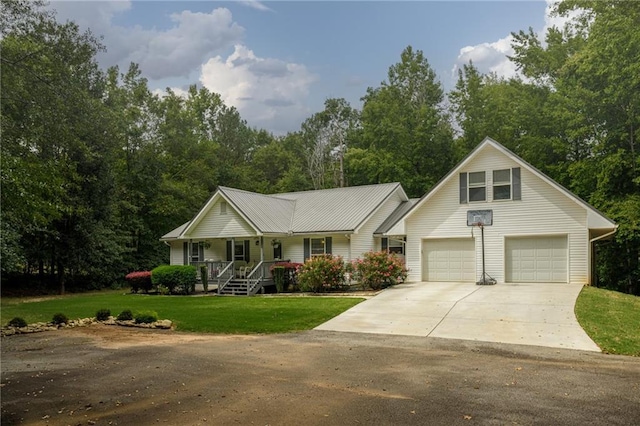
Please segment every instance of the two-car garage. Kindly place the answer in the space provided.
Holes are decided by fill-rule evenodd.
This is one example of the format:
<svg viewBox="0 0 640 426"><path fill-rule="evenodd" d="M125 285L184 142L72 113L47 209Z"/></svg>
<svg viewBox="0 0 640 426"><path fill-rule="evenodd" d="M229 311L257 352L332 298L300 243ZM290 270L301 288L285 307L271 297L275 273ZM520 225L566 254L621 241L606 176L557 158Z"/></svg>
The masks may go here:
<svg viewBox="0 0 640 426"><path fill-rule="evenodd" d="M555 235L551 236L519 237L504 237L503 263L499 259L489 258L489 256L496 257L497 252L491 251L486 260L487 272L495 274L497 270L504 268L504 282L525 282L529 283L538 282L553 282L564 283L568 282L568 264L567 235ZM478 263L476 259L476 239L468 238L447 238L443 239L426 239L422 241L422 280L429 282L475 282L481 274L481 251L478 250ZM478 273L475 269L478 264Z"/></svg>

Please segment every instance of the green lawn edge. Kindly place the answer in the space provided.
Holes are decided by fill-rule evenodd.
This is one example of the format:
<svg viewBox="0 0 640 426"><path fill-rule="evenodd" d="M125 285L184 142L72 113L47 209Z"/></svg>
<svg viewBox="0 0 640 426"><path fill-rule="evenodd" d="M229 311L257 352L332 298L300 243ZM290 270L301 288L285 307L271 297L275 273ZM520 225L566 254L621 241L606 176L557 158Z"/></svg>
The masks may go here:
<svg viewBox="0 0 640 426"><path fill-rule="evenodd" d="M131 294L119 292L110 292L35 299L2 298L0 316L2 325L6 325L15 316L21 317L29 323L50 321L55 313L62 312L71 319L93 317L99 309L109 309L114 317L127 308L132 311L155 311L159 318L172 320L177 330L182 331L222 334L259 334L282 333L309 330L336 316L364 300L364 298L308 296L289 297L269 296L236 297L196 296L172 296Z"/></svg>
<svg viewBox="0 0 640 426"><path fill-rule="evenodd" d="M576 318L581 326L589 336L601 349L604 353L635 356L640 356L640 297L593 287L584 287L581 292L576 302L575 310Z"/></svg>

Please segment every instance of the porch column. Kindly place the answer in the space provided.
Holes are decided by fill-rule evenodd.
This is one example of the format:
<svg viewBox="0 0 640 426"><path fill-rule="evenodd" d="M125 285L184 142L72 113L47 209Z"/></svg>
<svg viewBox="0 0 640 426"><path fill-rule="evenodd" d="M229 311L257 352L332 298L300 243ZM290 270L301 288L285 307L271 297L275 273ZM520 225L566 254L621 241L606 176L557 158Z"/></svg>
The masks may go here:
<svg viewBox="0 0 640 426"><path fill-rule="evenodd" d="M260 261L263 262L264 260L264 238L262 235L260 238Z"/></svg>

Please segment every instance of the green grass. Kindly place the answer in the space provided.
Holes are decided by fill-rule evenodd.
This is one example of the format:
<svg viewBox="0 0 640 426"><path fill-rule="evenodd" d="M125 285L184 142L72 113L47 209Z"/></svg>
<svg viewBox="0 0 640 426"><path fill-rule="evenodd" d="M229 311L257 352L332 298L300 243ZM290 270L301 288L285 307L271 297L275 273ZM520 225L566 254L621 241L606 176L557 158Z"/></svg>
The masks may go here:
<svg viewBox="0 0 640 426"><path fill-rule="evenodd" d="M585 287L578 298L575 310L577 319L582 327L591 338L605 353L640 356L640 297L592 287Z"/></svg>
<svg viewBox="0 0 640 426"><path fill-rule="evenodd" d="M171 319L178 330L195 332L244 334L263 333L281 333L311 329L364 300L357 298L317 297L199 297L124 294L112 291L90 294L74 295L46 298L2 298L0 316L2 325L6 325L11 318L18 316L24 318L28 323L39 322L49 322L54 314L60 312L65 314L71 319L93 317L99 309L110 309L113 316L117 316L122 310L129 309L134 311L157 311L159 319Z"/></svg>

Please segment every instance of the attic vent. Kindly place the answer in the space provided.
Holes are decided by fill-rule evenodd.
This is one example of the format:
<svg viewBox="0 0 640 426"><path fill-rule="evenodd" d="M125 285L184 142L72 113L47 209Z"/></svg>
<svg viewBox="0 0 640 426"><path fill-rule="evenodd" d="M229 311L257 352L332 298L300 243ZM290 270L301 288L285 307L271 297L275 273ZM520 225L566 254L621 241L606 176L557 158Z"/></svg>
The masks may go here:
<svg viewBox="0 0 640 426"><path fill-rule="evenodd" d="M220 204L220 214L222 215L226 215L227 213L227 203L226 201L222 201Z"/></svg>

